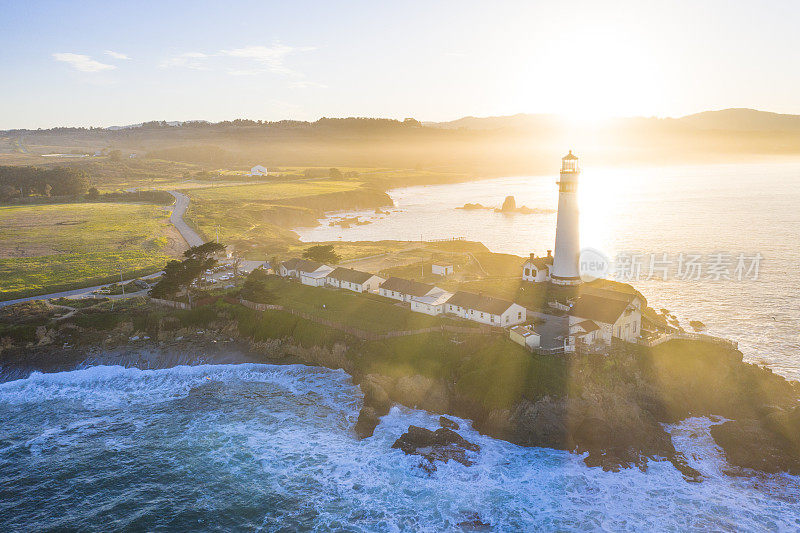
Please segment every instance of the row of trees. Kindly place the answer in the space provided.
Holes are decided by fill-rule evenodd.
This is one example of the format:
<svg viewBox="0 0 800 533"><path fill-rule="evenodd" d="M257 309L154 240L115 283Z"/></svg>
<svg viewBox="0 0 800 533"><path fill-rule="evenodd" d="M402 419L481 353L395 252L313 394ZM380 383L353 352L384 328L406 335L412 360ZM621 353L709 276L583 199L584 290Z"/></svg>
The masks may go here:
<svg viewBox="0 0 800 533"><path fill-rule="evenodd" d="M33 196L72 196L85 194L90 184L89 176L84 171L72 168L61 167L51 168L45 168L30 166L0 166L0 200L7 201L15 198Z"/></svg>
<svg viewBox="0 0 800 533"><path fill-rule="evenodd" d="M343 172L336 168L306 168L303 175L307 178L321 178L326 177L337 178L356 178L360 175L355 171L347 171Z"/></svg>

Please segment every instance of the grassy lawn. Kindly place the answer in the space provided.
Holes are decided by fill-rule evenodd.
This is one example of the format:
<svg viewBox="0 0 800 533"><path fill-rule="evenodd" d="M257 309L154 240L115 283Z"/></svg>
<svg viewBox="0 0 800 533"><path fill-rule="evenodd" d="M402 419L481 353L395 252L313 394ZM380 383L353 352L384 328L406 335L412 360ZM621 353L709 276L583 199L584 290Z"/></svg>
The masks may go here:
<svg viewBox="0 0 800 533"><path fill-rule="evenodd" d="M422 313L412 312L409 308L393 303L395 301L371 294L358 294L350 291L320 287L312 287L285 280L276 276L270 276L263 286L269 295L265 303L281 305L300 311L312 314L318 317L352 326L352 327L375 332L386 332L398 330L412 330L447 324L470 327L472 323L430 316Z"/></svg>
<svg viewBox="0 0 800 533"><path fill-rule="evenodd" d="M198 230L207 236L216 235L216 226L219 225L220 239L228 243L255 245L269 249L280 248L297 241L297 237L289 228L302 225L314 224L322 212L312 199L319 198L322 203L331 195L354 192L361 188L361 183L357 181L333 180L299 180L236 186L225 186L186 190L192 200L186 217ZM331 209L337 209L336 205L331 202Z"/></svg>
<svg viewBox="0 0 800 533"><path fill-rule="evenodd" d="M282 199L317 195L358 189L361 185L359 181L337 180L310 180L308 181L291 181L264 183L249 185L212 187L192 190L189 194L192 199L202 203L210 201L227 203L234 202L239 204L248 202L271 201Z"/></svg>
<svg viewBox="0 0 800 533"><path fill-rule="evenodd" d="M183 244L168 221L168 213L155 205L96 203L77 203L52 205L0 207L0 298L8 299L104 283L118 278L120 268L126 277L151 273L164 265L168 259L182 249Z"/></svg>

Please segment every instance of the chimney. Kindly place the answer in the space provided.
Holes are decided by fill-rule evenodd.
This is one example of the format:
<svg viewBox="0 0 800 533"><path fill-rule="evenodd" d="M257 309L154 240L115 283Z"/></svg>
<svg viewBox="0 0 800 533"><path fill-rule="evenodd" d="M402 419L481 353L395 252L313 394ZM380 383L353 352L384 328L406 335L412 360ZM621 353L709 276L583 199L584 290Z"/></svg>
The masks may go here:
<svg viewBox="0 0 800 533"><path fill-rule="evenodd" d="M552 250L547 250L547 256L548 258L552 257Z"/></svg>
<svg viewBox="0 0 800 533"><path fill-rule="evenodd" d="M535 253L530 253L530 260L536 259L535 258Z"/></svg>

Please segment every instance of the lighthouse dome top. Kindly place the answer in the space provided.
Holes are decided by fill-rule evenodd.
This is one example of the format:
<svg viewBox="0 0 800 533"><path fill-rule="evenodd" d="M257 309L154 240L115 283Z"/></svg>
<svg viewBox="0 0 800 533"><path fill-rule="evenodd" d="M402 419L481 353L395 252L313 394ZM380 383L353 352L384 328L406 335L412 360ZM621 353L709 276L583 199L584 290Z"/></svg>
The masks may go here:
<svg viewBox="0 0 800 533"><path fill-rule="evenodd" d="M562 162L561 173L579 173L578 161L578 157L573 154L571 149L568 154L562 158Z"/></svg>

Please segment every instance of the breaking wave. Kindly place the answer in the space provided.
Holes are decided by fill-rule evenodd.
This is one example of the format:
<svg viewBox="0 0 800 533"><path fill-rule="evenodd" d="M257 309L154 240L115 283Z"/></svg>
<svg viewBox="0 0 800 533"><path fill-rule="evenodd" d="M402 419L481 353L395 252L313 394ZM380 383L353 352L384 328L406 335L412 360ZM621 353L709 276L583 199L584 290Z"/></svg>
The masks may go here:
<svg viewBox="0 0 800 533"><path fill-rule="evenodd" d="M482 447L473 467L449 462L430 475L418 467L419 459L389 447L412 424L434 429L439 416L396 406L382 421L372 438L357 441L352 430L361 404L360 391L344 372L297 365L242 364L185 366L155 370L102 366L51 374L33 373L27 378L0 384L0 530L83 529L261 530L460 531L465 529L508 530L794 530L800 528L800 478L786 475L732 475L707 430L713 422L706 418L690 419L670 428L677 447L703 475L702 483L687 483L669 462L651 462L646 473L634 468L614 473L584 466L581 456L543 448L523 448L478 434L462 419L460 433Z"/></svg>

